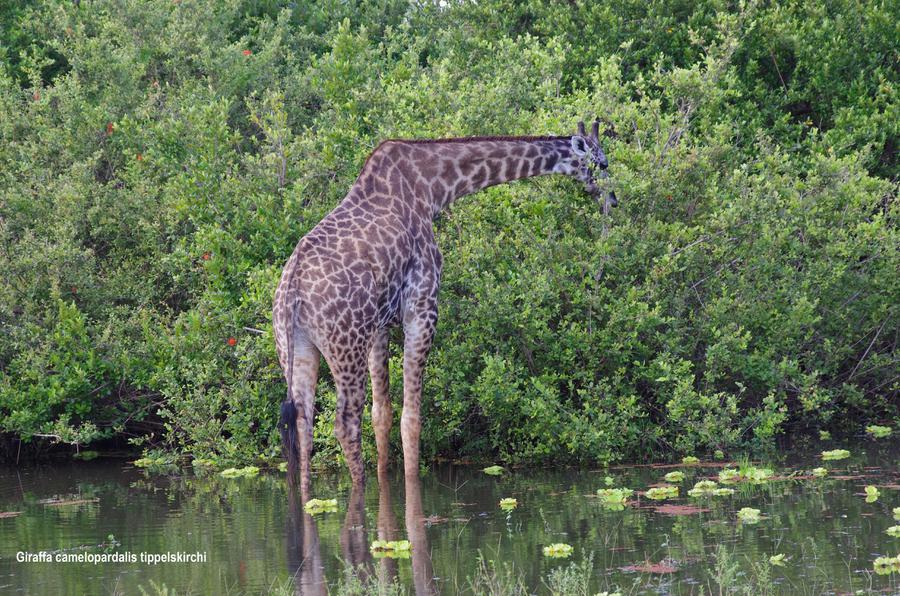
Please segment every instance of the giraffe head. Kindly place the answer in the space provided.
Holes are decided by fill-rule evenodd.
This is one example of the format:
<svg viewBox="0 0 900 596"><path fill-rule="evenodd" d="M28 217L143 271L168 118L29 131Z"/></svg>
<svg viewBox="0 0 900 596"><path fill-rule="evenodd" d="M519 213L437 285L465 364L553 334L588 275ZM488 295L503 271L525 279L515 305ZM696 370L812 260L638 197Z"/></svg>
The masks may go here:
<svg viewBox="0 0 900 596"><path fill-rule="evenodd" d="M573 154L572 170L570 174L585 183L585 190L590 194L595 197L603 193L595 181L608 178L608 160L599 142L599 121L595 120L590 135L586 134L584 122L578 122L577 133L571 137L571 146ZM607 198L611 206L617 206L617 199L614 192L609 191Z"/></svg>

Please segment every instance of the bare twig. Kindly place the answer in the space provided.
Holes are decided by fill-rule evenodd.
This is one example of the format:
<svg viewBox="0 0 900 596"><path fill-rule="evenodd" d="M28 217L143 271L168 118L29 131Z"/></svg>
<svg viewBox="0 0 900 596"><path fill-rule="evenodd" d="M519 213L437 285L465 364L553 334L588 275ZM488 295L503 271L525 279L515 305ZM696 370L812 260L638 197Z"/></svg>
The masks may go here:
<svg viewBox="0 0 900 596"><path fill-rule="evenodd" d="M849 375L847 381L851 380L860 366L867 356L880 334L886 323L888 319L886 318L882 323L876 332L873 338L863 355Z"/></svg>

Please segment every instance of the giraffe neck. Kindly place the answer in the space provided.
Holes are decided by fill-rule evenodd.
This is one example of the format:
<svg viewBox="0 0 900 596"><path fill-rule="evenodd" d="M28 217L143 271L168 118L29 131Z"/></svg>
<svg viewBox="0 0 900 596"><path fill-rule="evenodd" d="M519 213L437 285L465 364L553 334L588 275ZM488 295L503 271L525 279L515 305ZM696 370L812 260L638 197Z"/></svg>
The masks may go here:
<svg viewBox="0 0 900 596"><path fill-rule="evenodd" d="M401 157L396 161L401 168L409 167L418 173L417 179L427 188L426 194L433 216L458 198L488 187L523 178L555 173L572 174L575 170L572 164L571 136L557 137L482 137L428 141L395 141Z"/></svg>

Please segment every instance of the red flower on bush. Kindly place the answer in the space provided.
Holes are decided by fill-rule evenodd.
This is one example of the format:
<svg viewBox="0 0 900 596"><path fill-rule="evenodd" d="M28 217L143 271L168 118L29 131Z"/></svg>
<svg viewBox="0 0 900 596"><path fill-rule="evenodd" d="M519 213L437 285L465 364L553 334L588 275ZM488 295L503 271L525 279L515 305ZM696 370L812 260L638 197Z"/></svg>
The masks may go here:
<svg viewBox="0 0 900 596"><path fill-rule="evenodd" d="M136 160L138 161L142 161L143 158L141 153L137 153L136 156Z"/></svg>
<svg viewBox="0 0 900 596"><path fill-rule="evenodd" d="M32 97L34 102L40 101L41 97L40 93L39 91L35 91Z"/></svg>
<svg viewBox="0 0 900 596"><path fill-rule="evenodd" d="M209 252L205 252L204 254L203 252L202 259L205 260L209 260L211 256Z"/></svg>
<svg viewBox="0 0 900 596"><path fill-rule="evenodd" d="M227 340L227 344L232 347L236 345L237 341L236 338L232 337L229 337Z"/></svg>
<svg viewBox="0 0 900 596"><path fill-rule="evenodd" d="M252 51L248 49L243 50L243 55L248 56L252 54Z"/></svg>
<svg viewBox="0 0 900 596"><path fill-rule="evenodd" d="M111 135L113 133L114 129L114 125L112 122L108 122L106 126L106 133L107 135Z"/></svg>

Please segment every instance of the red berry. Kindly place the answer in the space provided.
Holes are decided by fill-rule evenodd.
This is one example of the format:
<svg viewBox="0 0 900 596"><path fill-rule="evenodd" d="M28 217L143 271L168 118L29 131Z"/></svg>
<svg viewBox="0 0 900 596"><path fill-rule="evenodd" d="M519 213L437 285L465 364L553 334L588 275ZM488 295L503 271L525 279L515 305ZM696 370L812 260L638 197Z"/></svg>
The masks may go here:
<svg viewBox="0 0 900 596"><path fill-rule="evenodd" d="M137 153L136 156L136 160L138 161L142 161L143 158L141 153Z"/></svg>
<svg viewBox="0 0 900 596"><path fill-rule="evenodd" d="M107 135L111 135L113 133L114 129L114 125L112 122L108 122L106 126L106 131Z"/></svg>
<svg viewBox="0 0 900 596"><path fill-rule="evenodd" d="M209 260L211 255L210 254L209 252L205 252L202 256L202 259L205 260Z"/></svg>
<svg viewBox="0 0 900 596"><path fill-rule="evenodd" d="M227 344L230 346L235 346L237 342L236 338L232 337L229 337L227 341Z"/></svg>

